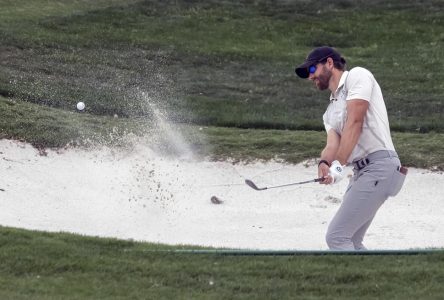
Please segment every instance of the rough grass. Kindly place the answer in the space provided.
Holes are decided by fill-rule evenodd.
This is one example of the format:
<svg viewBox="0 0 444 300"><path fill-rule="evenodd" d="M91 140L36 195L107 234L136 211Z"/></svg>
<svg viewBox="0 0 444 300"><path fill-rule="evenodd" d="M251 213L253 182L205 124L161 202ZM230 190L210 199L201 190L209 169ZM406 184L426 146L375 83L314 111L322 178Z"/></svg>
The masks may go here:
<svg viewBox="0 0 444 300"><path fill-rule="evenodd" d="M438 299L444 291L442 283L444 276L444 257L442 252L426 255L346 256L234 256L181 254L154 251L183 248L108 239L99 239L67 234L59 234L20 230L1 227L0 232L0 297L11 299L123 299L295 299L358 299Z"/></svg>
<svg viewBox="0 0 444 300"><path fill-rule="evenodd" d="M443 77L444 63L440 52L444 42L443 6L440 1L429 0L389 1L341 1L332 3L324 1L248 1L240 3L236 1L160 1L155 0L114 2L59 1L53 2L41 0L34 3L42 8L29 9L25 1L13 2L8 0L2 8L0 25L2 40L1 52L0 92L5 96L67 109L78 101L88 102L90 113L102 115L149 116L150 111L137 96L137 90L149 92L151 101L165 104L170 111L174 110L176 121L197 124L249 128L298 129L321 130L320 117L326 105L327 95L320 93L309 83L296 78L293 69L305 56L312 47L325 44L334 46L343 52L351 67L358 65L370 68L383 88L393 130L416 132L443 131L442 123L444 86L437 78Z"/></svg>
<svg viewBox="0 0 444 300"><path fill-rule="evenodd" d="M184 139L197 156L206 157L212 160L221 160L230 159L236 161L267 160L275 159L292 163L299 163L318 156L325 143L326 135L324 131L300 130L295 131L289 130L252 129L245 128L189 125L174 125L167 129L163 128L156 123L156 119L151 120L143 118L131 119L118 117L98 116L87 112L78 113L73 106L70 111L50 107L42 105L8 99L0 96L0 109L5 112L0 120L0 138L14 138L18 137L31 143L38 148L43 149L49 146L54 148L72 146L128 146L142 138L150 138L150 143L155 144L161 148L167 149L170 142L168 138L169 130L176 131L177 135L182 135ZM444 170L444 133L433 133L427 134L398 132L393 134L393 140L403 163L408 166L438 170Z"/></svg>
<svg viewBox="0 0 444 300"><path fill-rule="evenodd" d="M95 116L91 115L86 112L77 112L74 105L70 110L64 110L57 108L50 107L40 104L36 104L13 99L8 99L0 96L0 111L3 112L0 121L0 138L20 139L28 142L41 149L49 147L57 148L71 146L80 146L117 145L121 144L129 133L149 134L149 128L153 127L148 120L135 119L130 122L128 119L105 116Z"/></svg>

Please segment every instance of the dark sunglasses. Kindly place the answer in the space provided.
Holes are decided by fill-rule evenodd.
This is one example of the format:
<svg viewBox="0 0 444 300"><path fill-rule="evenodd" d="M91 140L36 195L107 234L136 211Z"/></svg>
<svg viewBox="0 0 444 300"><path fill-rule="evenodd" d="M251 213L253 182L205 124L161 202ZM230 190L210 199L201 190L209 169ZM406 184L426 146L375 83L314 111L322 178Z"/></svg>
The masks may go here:
<svg viewBox="0 0 444 300"><path fill-rule="evenodd" d="M323 61L328 60L326 59L332 55L330 54L326 56L317 61L315 65L312 65L308 68L309 74L313 74L315 73L317 68L316 66L318 63L322 63Z"/></svg>
<svg viewBox="0 0 444 300"><path fill-rule="evenodd" d="M309 67L308 70L310 74L314 74L315 73L317 68L315 67L317 66L313 65Z"/></svg>

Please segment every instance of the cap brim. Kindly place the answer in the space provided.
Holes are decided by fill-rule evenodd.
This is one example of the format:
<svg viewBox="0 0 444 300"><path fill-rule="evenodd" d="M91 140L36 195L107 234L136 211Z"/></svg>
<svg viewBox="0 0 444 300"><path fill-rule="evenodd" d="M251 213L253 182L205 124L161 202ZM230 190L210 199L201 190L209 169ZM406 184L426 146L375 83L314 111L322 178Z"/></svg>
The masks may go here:
<svg viewBox="0 0 444 300"><path fill-rule="evenodd" d="M304 63L297 67L296 66L295 72L300 78L304 78L305 79L309 77L309 68L313 63L310 61L308 61Z"/></svg>

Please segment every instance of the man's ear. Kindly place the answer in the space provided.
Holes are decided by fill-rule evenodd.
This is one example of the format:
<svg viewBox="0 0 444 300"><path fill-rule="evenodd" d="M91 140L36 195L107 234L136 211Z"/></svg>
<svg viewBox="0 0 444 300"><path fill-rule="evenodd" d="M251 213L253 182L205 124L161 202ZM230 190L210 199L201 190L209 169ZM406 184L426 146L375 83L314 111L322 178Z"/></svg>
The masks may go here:
<svg viewBox="0 0 444 300"><path fill-rule="evenodd" d="M327 65L331 70L334 66L334 62L332 58L330 57L328 57L327 60Z"/></svg>

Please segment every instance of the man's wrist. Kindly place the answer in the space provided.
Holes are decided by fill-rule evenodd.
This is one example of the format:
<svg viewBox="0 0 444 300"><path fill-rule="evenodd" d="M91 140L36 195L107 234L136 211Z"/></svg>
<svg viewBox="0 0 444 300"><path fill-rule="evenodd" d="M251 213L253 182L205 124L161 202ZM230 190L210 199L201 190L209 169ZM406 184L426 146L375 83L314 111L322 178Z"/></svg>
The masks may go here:
<svg viewBox="0 0 444 300"><path fill-rule="evenodd" d="M320 160L318 164L318 168L321 164L325 164L329 167L332 165L326 160Z"/></svg>
<svg viewBox="0 0 444 300"><path fill-rule="evenodd" d="M330 175L333 179L333 182L331 183L336 183L340 181L344 176L344 168L338 160L336 160L331 163L330 171Z"/></svg>

